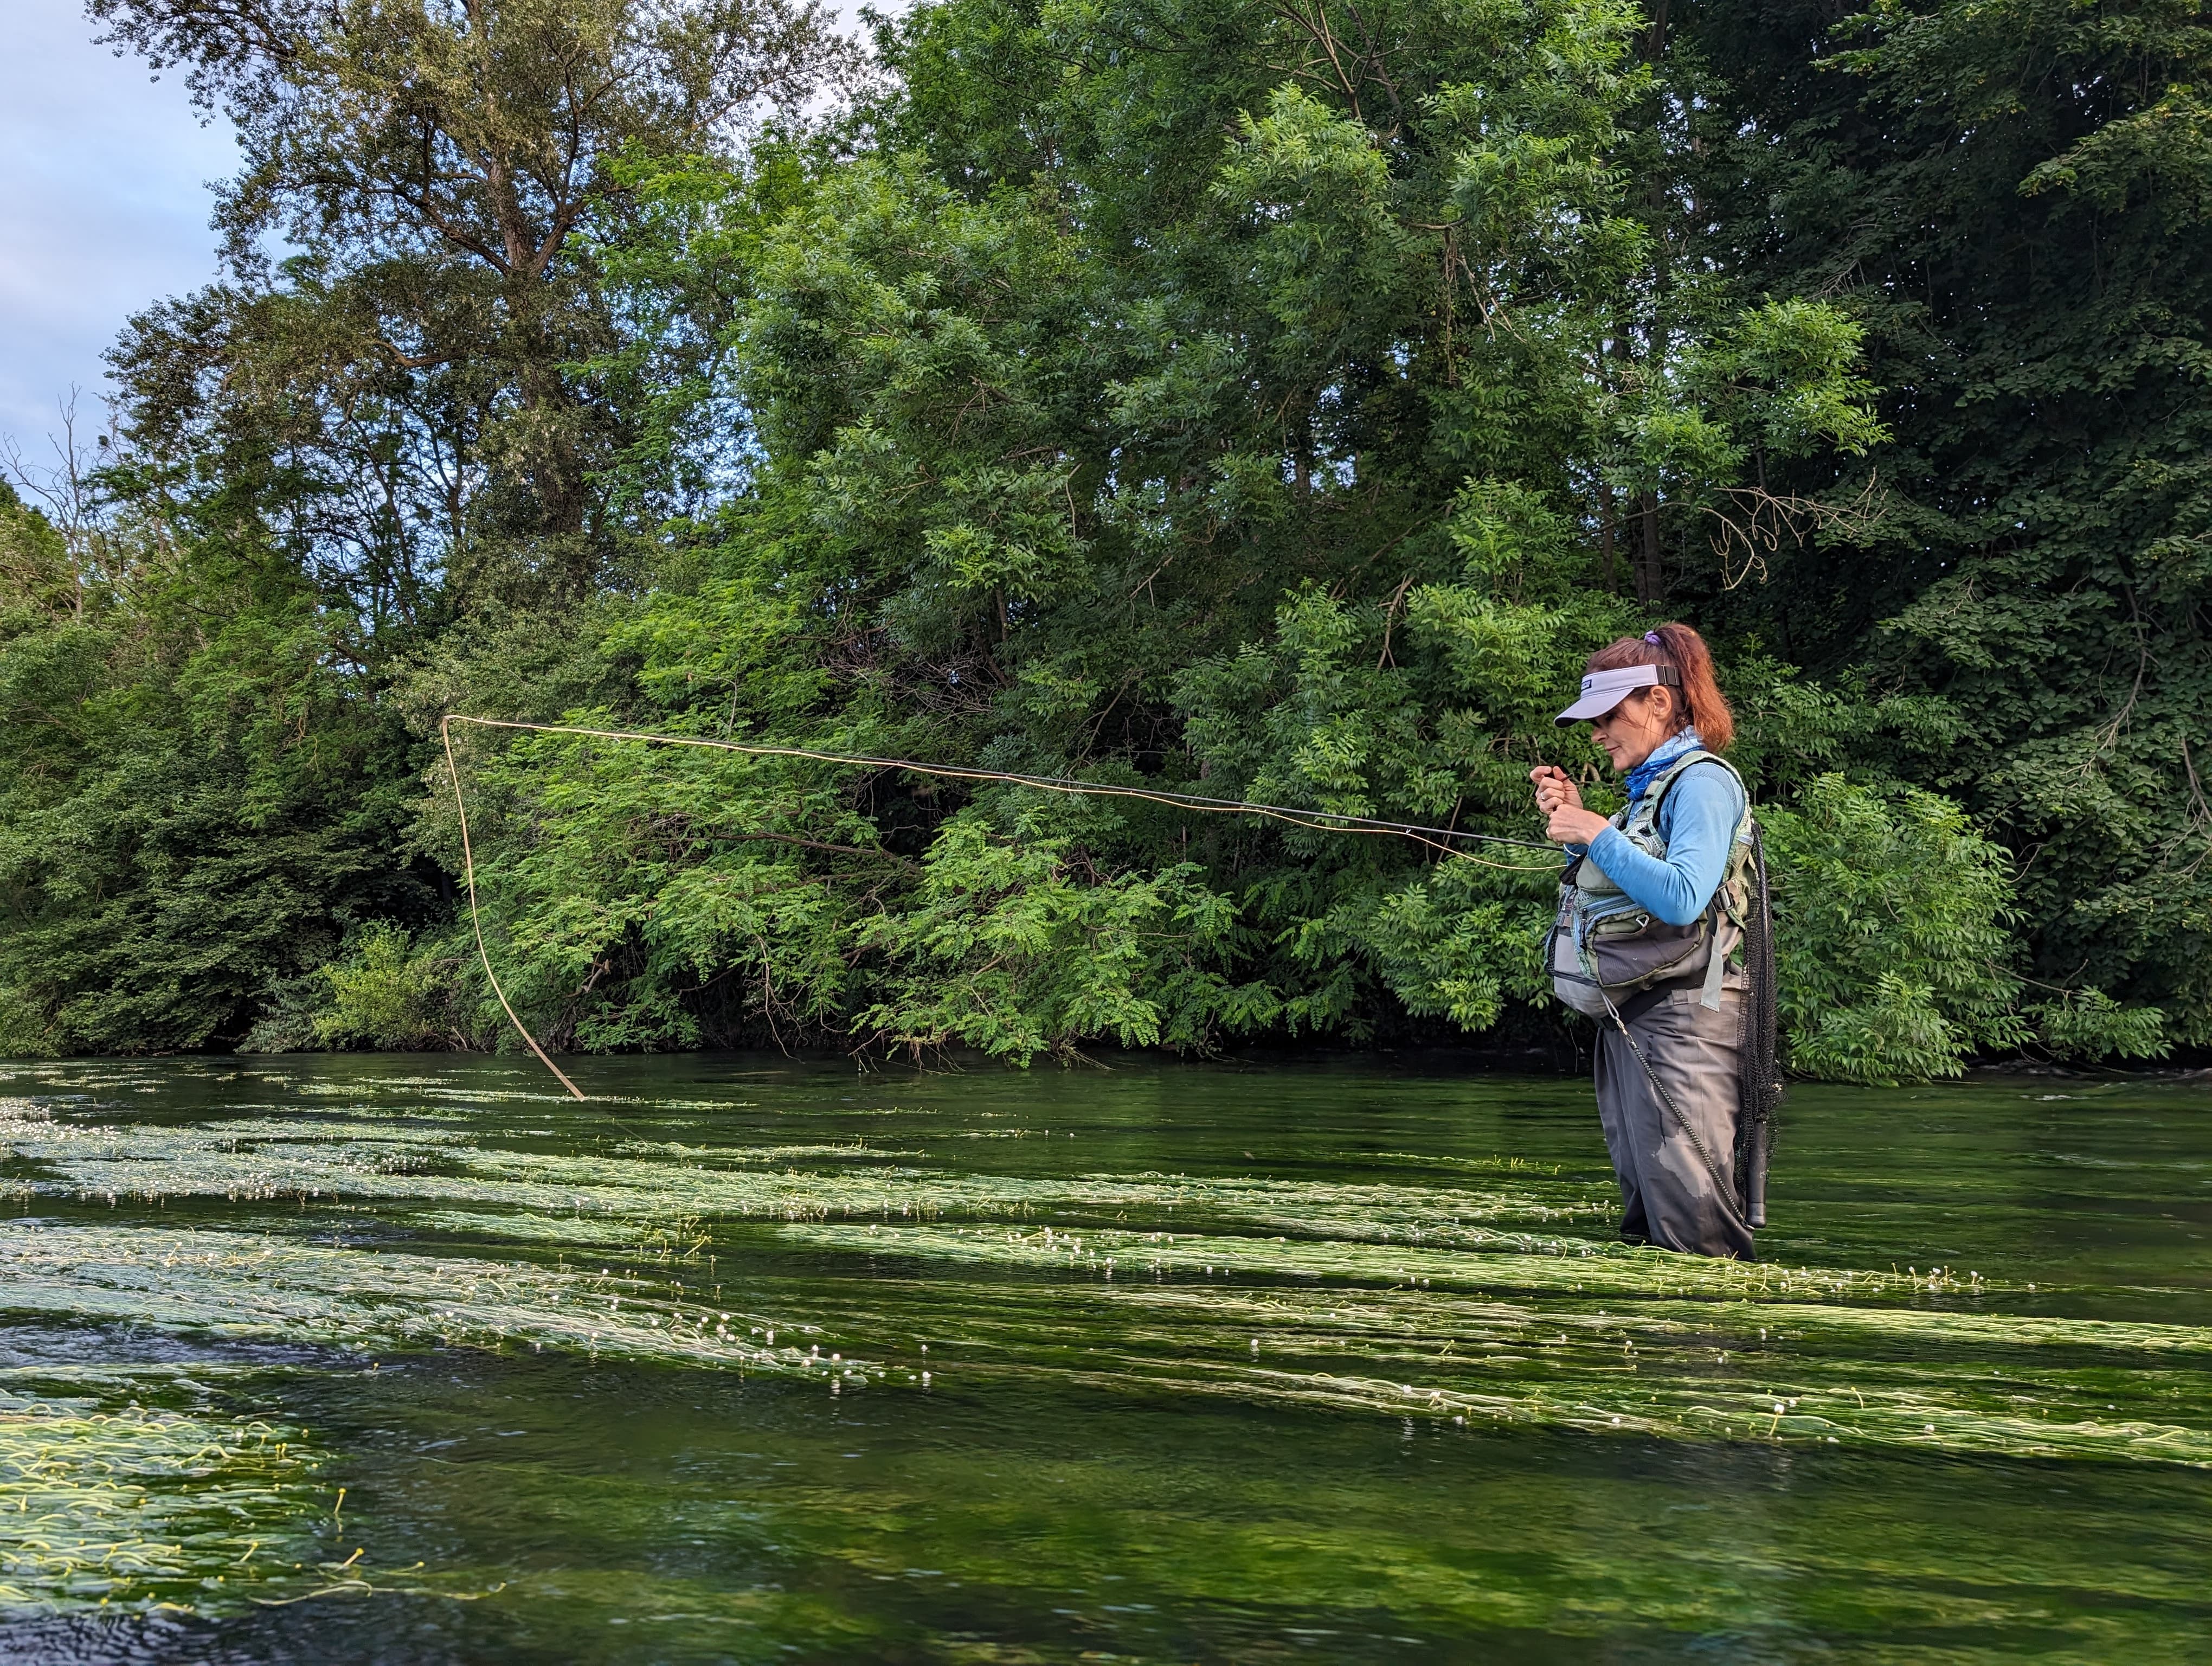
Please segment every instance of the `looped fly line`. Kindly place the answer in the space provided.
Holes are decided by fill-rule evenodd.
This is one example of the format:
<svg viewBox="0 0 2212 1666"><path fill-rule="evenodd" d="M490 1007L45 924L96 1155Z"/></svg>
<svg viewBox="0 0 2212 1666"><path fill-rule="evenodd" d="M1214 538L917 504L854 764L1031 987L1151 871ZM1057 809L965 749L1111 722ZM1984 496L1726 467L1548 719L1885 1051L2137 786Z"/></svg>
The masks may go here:
<svg viewBox="0 0 2212 1666"><path fill-rule="evenodd" d="M556 1064L522 1024L493 970L482 932L470 831L451 733L453 724L655 745L717 750L756 757L785 757L842 766L897 770L951 779L1020 786L1079 796L1128 798L1208 813L1255 816L1310 830L1409 839L1445 857L1511 873L1557 873L1555 861L1539 865L1497 862L1474 855L1447 841L1474 842L1554 854L1549 844L1497 835L1134 787L796 747L732 742L702 738L501 720L449 713L441 719L441 734L452 781L463 846L465 885L472 931L486 976L509 1020L533 1053L578 1101L587 1097Z"/></svg>

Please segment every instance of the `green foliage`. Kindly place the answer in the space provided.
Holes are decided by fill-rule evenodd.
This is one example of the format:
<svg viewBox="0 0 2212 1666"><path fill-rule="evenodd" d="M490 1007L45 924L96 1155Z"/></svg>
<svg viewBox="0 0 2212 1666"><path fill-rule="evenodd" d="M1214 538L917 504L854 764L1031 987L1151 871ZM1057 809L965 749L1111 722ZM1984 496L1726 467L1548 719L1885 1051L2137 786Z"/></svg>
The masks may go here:
<svg viewBox="0 0 2212 1666"><path fill-rule="evenodd" d="M1757 121L1710 150L1704 188L1753 281L1778 294L1832 295L1856 318L1891 441L1875 453L1887 502L1883 540L1862 561L1783 548L1768 562L1772 581L1731 597L1724 615L1784 657L1826 675L1855 663L1878 690L1946 707L1957 743L1935 754L1881 758L1906 780L1952 796L2019 857L2022 970L2047 985L2105 989L2126 1007L2160 1007L2167 1037L2197 1048L2212 1042L2212 818L2202 784L2205 713L2212 708L2212 270L2203 88L2212 84L2212 35L2198 4L2159 0L2085 7L2058 0L1886 2L1840 25L1827 5L1707 0L1691 14L1697 46ZM1780 488L1820 491L1832 474L1820 465L1778 475Z"/></svg>
<svg viewBox="0 0 2212 1666"><path fill-rule="evenodd" d="M910 863L883 849L876 829L843 801L835 777L819 770L811 778L725 754L536 737L500 753L459 732L489 933L511 998L563 1045L650 1049L732 1041L757 1024L765 1037L819 1038L842 1018L860 930Z"/></svg>
<svg viewBox="0 0 2212 1666"><path fill-rule="evenodd" d="M933 845L912 909L872 921L861 939L895 969L882 986L884 998L859 1019L884 1043L920 1050L957 1042L1024 1065L1040 1051L1068 1056L1081 1041L1106 1037L1123 1046L1206 1047L1217 1030L1246 1031L1266 1024L1279 1004L1265 985L1234 986L1215 969L1229 959L1237 925L1234 903L1199 883L1200 866L1181 863L1152 875L1076 873L1069 860L1071 841L1046 836L1037 818L1024 816L1011 839L994 838L981 819L967 814L950 820Z"/></svg>
<svg viewBox="0 0 2212 1666"><path fill-rule="evenodd" d="M448 1012L458 959L450 953L413 949L410 933L387 926L373 926L362 932L343 957L319 970L317 976L327 991L328 1005L311 1020L313 1041L325 1048L425 1049L447 1047L464 1038L453 1029Z"/></svg>
<svg viewBox="0 0 2212 1666"><path fill-rule="evenodd" d="M2094 988L2023 1013L2007 925L2014 914L2010 856L1975 831L1957 805L1910 787L1888 799L1831 774L1811 781L1792 811L1767 811L1764 818L1775 883L1778 982L1792 1068L1832 1079L1889 1082L1899 1078L1954 1075L1974 1052L2015 1048L2030 1038L2039 1018L2045 1042L2062 1055L2156 1056L2165 1049L2156 1009L2123 1009Z"/></svg>
<svg viewBox="0 0 2212 1666"><path fill-rule="evenodd" d="M1892 802L1832 775L1811 782L1794 812L1766 813L1766 836L1776 887L1778 971L1791 1064L1807 1073L1859 1081L1954 1074L1976 1048L2016 1046L2027 1032L2014 1010L2021 984L2002 965L2008 951L2009 862L2004 852L1977 836L1954 805L1909 788Z"/></svg>
<svg viewBox="0 0 2212 1666"><path fill-rule="evenodd" d="M1404 598L1402 619L1305 590L1282 606L1271 643L1199 662L1179 685L1189 745L1210 763L1209 789L1263 802L1462 825L1504 824L1525 837L1526 769L1539 757L1557 755L1554 694L1621 616L1606 599L1570 591L1552 604L1515 604L1492 594L1483 568L1537 566L1548 523L1515 524L1531 507L1511 492L1473 490L1450 526L1456 543L1473 552L1474 583L1425 585ZM1385 991L1409 1012L1479 1031L1498 1023L1509 997L1526 1001L1544 994L1537 945L1553 908L1558 864L1540 853L1486 848L1435 863L1395 842L1302 834L1242 857L1255 924L1272 929L1288 953L1285 1020L1296 1027L1367 1034Z"/></svg>
<svg viewBox="0 0 2212 1666"><path fill-rule="evenodd" d="M270 985L259 1017L238 1047L244 1053L275 1053L358 1048L429 1050L498 1044L504 1018L477 971L472 946L465 932L417 945L412 933L380 922L355 932L338 955L310 971Z"/></svg>
<svg viewBox="0 0 2212 1666"><path fill-rule="evenodd" d="M21 1059L46 1056L51 1051L44 1015L34 999L12 989L0 990L0 1058Z"/></svg>
<svg viewBox="0 0 2212 1666"><path fill-rule="evenodd" d="M453 710L1158 785L1529 837L1528 768L1560 762L1608 801L1597 755L1551 721L1591 648L1671 614L1708 629L1745 718L1738 756L1771 814L1796 1067L1863 1080L1931 1075L2022 1044L2085 1059L2212 1043L2212 818L2200 780L2207 538L2202 27L2164 0L2091 15L2050 0L1882 7L1835 33L1818 5L1646 10L1613 0L1382 0L1358 11L1241 0L940 0L873 26L886 68L851 119L729 137L732 110L796 102L849 67L813 9L777 0L507 0L470 11L97 0L94 13L240 118L246 167L225 193L226 281L142 315L117 350L124 422L87 515L0 508L0 1044L45 1048L483 1043L501 1029L454 936L462 842L435 727ZM1543 853L1437 851L1133 803L1054 802L908 774L464 728L456 733L489 949L527 1023L558 1045L598 1049L841 1042L1066 1055L1091 1040L1204 1049L1224 1033L1462 1034L1552 1021L1537 947L1556 872Z"/></svg>
<svg viewBox="0 0 2212 1666"><path fill-rule="evenodd" d="M0 507L0 711L8 732L0 762L0 988L10 992L10 1035L38 1051L137 1051L203 1046L240 1039L269 987L311 969L335 949L348 921L417 914L428 901L422 881L397 860L409 745L394 722L355 695L328 656L333 632L301 577L268 551L204 544L174 548L129 525L77 547L42 516L12 502Z"/></svg>
<svg viewBox="0 0 2212 1666"><path fill-rule="evenodd" d="M2027 1013L2036 1026L2038 1043L2051 1055L2063 1059L2154 1059L2165 1057L2171 1047L2166 1035L2166 1014L2158 1007L2124 1007L2098 989L2065 991L2061 1000L2034 1004Z"/></svg>

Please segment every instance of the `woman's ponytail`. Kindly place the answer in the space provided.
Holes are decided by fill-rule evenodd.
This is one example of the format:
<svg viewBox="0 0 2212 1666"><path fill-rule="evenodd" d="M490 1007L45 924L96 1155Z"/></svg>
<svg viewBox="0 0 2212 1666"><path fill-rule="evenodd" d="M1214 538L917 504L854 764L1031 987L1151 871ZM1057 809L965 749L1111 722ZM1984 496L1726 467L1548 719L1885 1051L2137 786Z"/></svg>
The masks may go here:
<svg viewBox="0 0 2212 1666"><path fill-rule="evenodd" d="M1670 623L1659 625L1644 637L1621 637L1589 656L1585 671L1593 672L1651 663L1672 666L1680 677L1677 728L1695 726L1706 749L1723 752L1734 739L1733 714L1718 685L1710 650L1698 633L1687 624Z"/></svg>

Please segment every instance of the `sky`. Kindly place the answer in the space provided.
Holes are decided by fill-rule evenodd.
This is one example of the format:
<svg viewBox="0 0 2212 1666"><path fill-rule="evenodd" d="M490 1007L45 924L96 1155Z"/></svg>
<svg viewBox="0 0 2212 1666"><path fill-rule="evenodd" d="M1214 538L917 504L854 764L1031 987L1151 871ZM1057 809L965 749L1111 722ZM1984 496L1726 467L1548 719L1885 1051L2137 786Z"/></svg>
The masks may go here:
<svg viewBox="0 0 2212 1666"><path fill-rule="evenodd" d="M234 134L220 116L208 122L191 106L181 76L173 71L155 82L143 61L96 45L80 0L4 0L7 28L0 63L0 435L35 465L54 460L48 437L60 433L59 404L75 388L81 435L100 427L108 384L101 356L135 311L202 286L216 276L210 185L236 167ZM857 27L857 0L842 0L836 9L847 29Z"/></svg>
<svg viewBox="0 0 2212 1666"><path fill-rule="evenodd" d="M0 55L0 436L13 437L31 463L49 461L48 435L59 433L58 402L76 386L81 430L99 426L107 386L100 356L131 314L155 300L198 289L216 275L209 183L234 170L236 151L227 124L202 126L176 74L151 84L143 63L94 45L79 0L5 0L7 37Z"/></svg>

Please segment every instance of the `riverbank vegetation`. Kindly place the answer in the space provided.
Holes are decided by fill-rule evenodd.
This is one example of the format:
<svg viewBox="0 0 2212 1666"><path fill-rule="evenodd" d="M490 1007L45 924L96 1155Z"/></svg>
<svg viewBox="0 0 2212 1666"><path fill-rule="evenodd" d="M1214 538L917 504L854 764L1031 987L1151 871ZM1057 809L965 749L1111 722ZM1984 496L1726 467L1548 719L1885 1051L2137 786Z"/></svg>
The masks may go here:
<svg viewBox="0 0 2212 1666"><path fill-rule="evenodd" d="M474 964L439 716L453 711L968 763L1530 835L1527 769L1562 762L1605 796L1597 755L1549 722L1591 647L1665 617L1694 621L1719 647L1776 866L1792 1063L1844 1080L1947 1073L1986 1054L2130 1059L2212 1045L2212 815L2202 780L2212 682L2205 86L2212 42L2193 6L1920 0L1874 8L1613 0L937 0L842 42L823 10L790 0L410 0L349 6L92 0L96 19L238 124L242 166L218 198L224 278L135 317L115 347L112 425L0 503L0 1052L498 1045L503 1020ZM1109 802L570 737L458 735L489 948L528 1022L558 1046L595 1050L773 1043L1064 1055L1087 1042L1199 1048L1270 1037L1541 1036L1559 1025L1537 968L1553 873L1528 851L1439 862L1418 848Z"/></svg>

